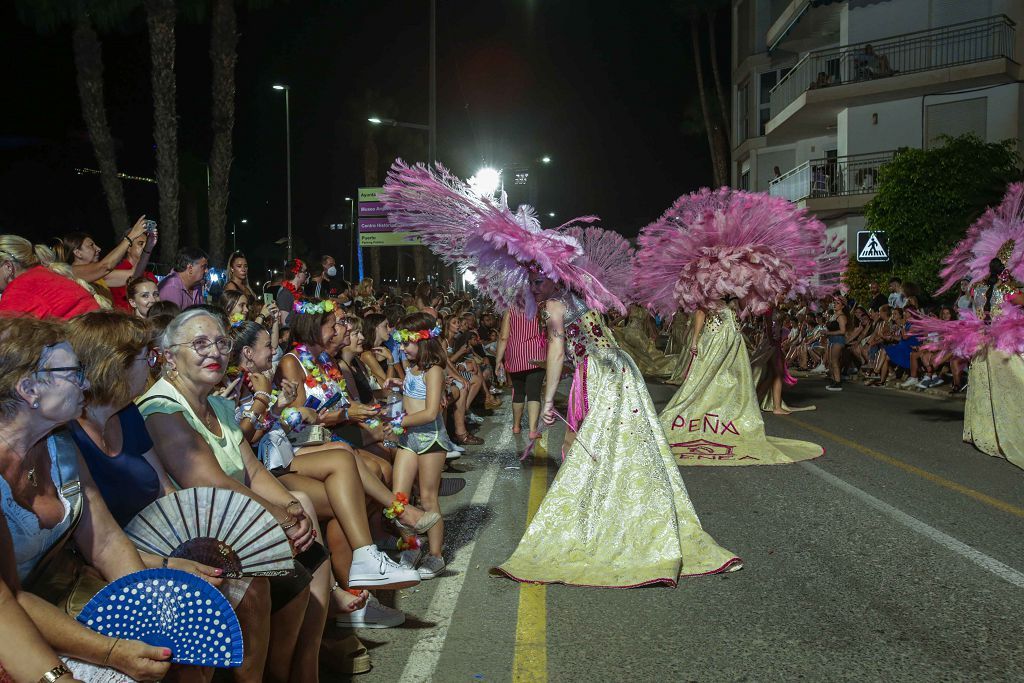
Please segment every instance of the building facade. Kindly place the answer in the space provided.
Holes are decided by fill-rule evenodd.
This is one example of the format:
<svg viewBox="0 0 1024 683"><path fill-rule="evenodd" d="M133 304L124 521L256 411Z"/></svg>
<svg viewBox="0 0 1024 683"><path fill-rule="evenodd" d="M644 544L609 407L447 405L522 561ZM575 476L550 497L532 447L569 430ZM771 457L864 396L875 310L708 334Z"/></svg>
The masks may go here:
<svg viewBox="0 0 1024 683"><path fill-rule="evenodd" d="M863 208L873 196L878 170L901 149L932 147L940 136L973 132L986 141L1019 140L1024 126L1024 69L1020 63L1024 50L1024 35L1016 29L1024 17L1024 0L733 0L732 69L733 121L732 186L784 196L815 214L853 250L857 231L866 229Z"/></svg>

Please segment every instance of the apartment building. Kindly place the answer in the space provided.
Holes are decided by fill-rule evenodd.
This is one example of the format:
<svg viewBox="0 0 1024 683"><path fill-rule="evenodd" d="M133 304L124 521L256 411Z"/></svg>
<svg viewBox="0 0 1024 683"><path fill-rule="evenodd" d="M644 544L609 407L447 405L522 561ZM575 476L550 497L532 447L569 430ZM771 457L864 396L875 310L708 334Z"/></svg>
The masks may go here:
<svg viewBox="0 0 1024 683"><path fill-rule="evenodd" d="M866 229L863 208L873 196L878 170L901 148L929 148L940 136L973 132L989 142L1020 137L1024 129L1023 36L1017 29L1024 16L1024 0L734 0L732 69L733 121L732 186L783 196L815 213L833 232L843 235L852 251L858 231Z"/></svg>

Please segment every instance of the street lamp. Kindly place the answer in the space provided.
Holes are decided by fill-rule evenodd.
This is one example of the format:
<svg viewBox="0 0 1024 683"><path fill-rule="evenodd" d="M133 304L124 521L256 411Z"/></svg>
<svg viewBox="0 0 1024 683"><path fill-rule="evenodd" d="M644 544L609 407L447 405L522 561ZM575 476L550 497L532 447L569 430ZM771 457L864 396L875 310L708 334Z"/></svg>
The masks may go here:
<svg viewBox="0 0 1024 683"><path fill-rule="evenodd" d="M430 131L430 126L426 124L422 124L400 121L390 118L382 118L374 116L368 118L367 121L375 125L382 125L392 127L399 127L410 128L420 130L425 130Z"/></svg>
<svg viewBox="0 0 1024 683"><path fill-rule="evenodd" d="M289 97L290 87L287 85L276 84L272 86L274 90L284 91L285 97L286 129L286 164L287 186L287 258L290 262L292 258L292 220L291 187L290 150L290 114Z"/></svg>
<svg viewBox="0 0 1024 683"><path fill-rule="evenodd" d="M232 251L235 252L237 251L236 231L238 223L247 224L247 219L242 219L239 221L235 221L233 225L232 234Z"/></svg>
<svg viewBox="0 0 1024 683"><path fill-rule="evenodd" d="M498 190L502 183L501 175L501 171L490 167L484 167L477 171L475 175L470 178L470 186L479 196L493 197Z"/></svg>
<svg viewBox="0 0 1024 683"><path fill-rule="evenodd" d="M550 164L552 160L551 157L545 155L545 156L541 158L541 162L545 164Z"/></svg>
<svg viewBox="0 0 1024 683"><path fill-rule="evenodd" d="M555 212L549 212L548 215L549 217L553 218L556 216Z"/></svg>

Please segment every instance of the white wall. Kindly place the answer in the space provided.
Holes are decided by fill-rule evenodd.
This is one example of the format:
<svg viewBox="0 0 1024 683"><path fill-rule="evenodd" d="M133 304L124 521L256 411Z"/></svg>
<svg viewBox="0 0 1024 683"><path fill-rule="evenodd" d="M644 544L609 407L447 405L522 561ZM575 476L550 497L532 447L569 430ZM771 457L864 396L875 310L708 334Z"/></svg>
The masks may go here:
<svg viewBox="0 0 1024 683"><path fill-rule="evenodd" d="M797 142L795 146L795 154L794 165L799 165L809 160L814 159L825 158L827 150L837 149L837 141L835 136L826 136L824 137L808 138Z"/></svg>
<svg viewBox="0 0 1024 683"><path fill-rule="evenodd" d="M845 136L845 146L841 143L836 147L849 155L871 153L897 149L901 147L922 147L923 108L933 104L983 97L987 99L986 135L987 141L994 142L1021 136L1024 119L1021 109L1024 88L1019 84L1008 84L985 90L955 94L933 95L848 108L838 118L840 133ZM878 113L878 124L872 124L872 115Z"/></svg>
<svg viewBox="0 0 1024 683"><path fill-rule="evenodd" d="M774 176L774 167L778 166L783 175L796 166L795 159L795 151L791 149L778 149L771 151L760 150L756 153L757 159L756 174L752 182L752 189L756 191L767 191L770 183Z"/></svg>

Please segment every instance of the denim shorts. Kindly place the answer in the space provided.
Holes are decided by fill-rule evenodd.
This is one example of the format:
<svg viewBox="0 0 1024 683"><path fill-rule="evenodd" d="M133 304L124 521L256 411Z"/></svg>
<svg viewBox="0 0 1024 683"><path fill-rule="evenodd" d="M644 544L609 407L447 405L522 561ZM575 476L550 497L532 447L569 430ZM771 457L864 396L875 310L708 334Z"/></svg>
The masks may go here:
<svg viewBox="0 0 1024 683"><path fill-rule="evenodd" d="M828 343L834 345L846 345L846 340L845 335L828 335Z"/></svg>

